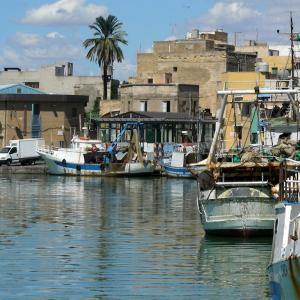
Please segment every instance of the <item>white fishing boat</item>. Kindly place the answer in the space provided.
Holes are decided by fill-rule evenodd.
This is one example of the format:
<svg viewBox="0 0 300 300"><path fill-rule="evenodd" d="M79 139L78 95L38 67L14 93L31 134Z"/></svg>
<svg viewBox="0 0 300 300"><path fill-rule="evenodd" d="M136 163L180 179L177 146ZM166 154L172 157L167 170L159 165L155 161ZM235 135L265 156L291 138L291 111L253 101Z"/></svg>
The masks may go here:
<svg viewBox="0 0 300 300"><path fill-rule="evenodd" d="M272 293L272 299L300 299L300 213L300 184L299 167L291 169L284 167L282 174L283 179L280 185L280 200L282 200L275 208L275 221L273 237L273 241L271 261L268 270L269 277Z"/></svg>
<svg viewBox="0 0 300 300"><path fill-rule="evenodd" d="M191 178L195 177L194 175L189 168L189 164L194 163L197 161L197 154L194 150L193 152L193 147L181 147L173 151L170 161L170 162L163 164L164 174L170 177L185 178Z"/></svg>
<svg viewBox="0 0 300 300"><path fill-rule="evenodd" d="M261 110L277 103L287 103L296 107L294 96L299 92L295 90L270 90L263 92L268 94L269 103L266 104L266 99L260 99L260 92L258 88L253 90L227 91L217 92L222 99L220 113L216 126L215 134L207 161L207 170L198 174L198 206L202 224L207 234L214 234L248 236L271 235L275 218L274 207L277 202L276 188L279 182L280 159L290 156L289 150L294 156L299 155L296 145L289 141L274 140L274 134L272 126L272 120L262 116ZM250 141L250 132L252 126L247 126L235 117L232 123L234 127L233 133L235 148L227 149L224 140L224 117L225 107L228 102L234 108L244 103L251 103L252 100L240 100L245 94L247 99L252 95L253 99L252 113L249 117L248 124L257 123L255 131L251 131L251 135L257 138L256 142ZM286 115L286 125L280 128L285 133L290 127L291 116ZM272 144L268 146L268 139ZM284 155L280 151L287 151ZM230 123L227 118L225 123ZM247 137L242 140L242 135ZM230 97L231 102L226 100ZM244 130L249 130L245 134Z"/></svg>
<svg viewBox="0 0 300 300"><path fill-rule="evenodd" d="M114 143L107 148L104 144L97 140L81 139L74 139L71 148L60 148L56 149L44 148L37 151L47 164L49 174L56 175L70 175L93 176L110 176L133 175L150 175L154 172L155 166L152 161L148 161L146 156L142 152L139 137L139 128L140 124L136 123L127 123L124 127ZM118 145L121 139L127 132L132 136L126 148L126 142L121 149Z"/></svg>

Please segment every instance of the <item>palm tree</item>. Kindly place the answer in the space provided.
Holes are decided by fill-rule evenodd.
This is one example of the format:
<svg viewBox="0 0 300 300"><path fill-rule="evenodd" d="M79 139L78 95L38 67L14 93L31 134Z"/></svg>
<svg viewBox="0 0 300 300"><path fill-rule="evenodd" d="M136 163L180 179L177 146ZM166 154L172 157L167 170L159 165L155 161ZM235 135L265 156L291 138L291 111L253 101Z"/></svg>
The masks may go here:
<svg viewBox="0 0 300 300"><path fill-rule="evenodd" d="M124 58L122 50L118 44L121 43L127 45L127 40L124 38L128 35L126 32L121 30L122 23L114 16L110 15L106 18L101 16L96 18L95 22L91 25L88 25L90 29L94 30L94 38L86 39L83 43L84 48L89 48L88 52L86 56L90 61L97 62L99 66L103 68L103 99L107 99L107 84L109 80L107 72L109 66L113 66L114 61L122 62L123 58Z"/></svg>

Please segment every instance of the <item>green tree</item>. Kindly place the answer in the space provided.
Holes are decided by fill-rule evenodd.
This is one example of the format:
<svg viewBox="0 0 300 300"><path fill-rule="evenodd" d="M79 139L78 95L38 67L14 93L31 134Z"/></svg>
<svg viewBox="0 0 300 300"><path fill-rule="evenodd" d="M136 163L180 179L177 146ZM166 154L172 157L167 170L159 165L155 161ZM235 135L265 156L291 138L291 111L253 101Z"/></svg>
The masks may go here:
<svg viewBox="0 0 300 300"><path fill-rule="evenodd" d="M89 48L86 57L91 61L98 63L99 67L103 69L103 99L107 99L107 86L109 79L107 72L109 66L113 66L114 61L122 62L124 58L122 50L119 45L119 43L127 45L127 41L126 39L127 33L121 29L123 23L120 22L117 17L110 15L106 18L101 16L96 18L95 22L91 25L89 25L89 28L94 31L93 38L87 39L82 43L85 48Z"/></svg>

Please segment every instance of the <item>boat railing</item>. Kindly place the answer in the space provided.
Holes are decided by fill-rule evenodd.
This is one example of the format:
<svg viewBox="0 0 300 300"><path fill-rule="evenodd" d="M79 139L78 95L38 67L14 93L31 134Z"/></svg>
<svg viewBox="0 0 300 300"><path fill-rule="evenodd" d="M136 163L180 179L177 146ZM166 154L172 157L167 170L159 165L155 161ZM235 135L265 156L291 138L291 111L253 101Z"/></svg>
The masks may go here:
<svg viewBox="0 0 300 300"><path fill-rule="evenodd" d="M268 186L269 184L269 182L267 181L252 181L254 182L249 181L245 182L239 181L228 182L224 182L220 181L222 182L217 182L216 181L215 186L226 186L243 187L260 186Z"/></svg>
<svg viewBox="0 0 300 300"><path fill-rule="evenodd" d="M294 202L299 202L300 196L300 162L294 161L292 162L294 163L292 167L289 166L288 163L289 160L283 160L285 161L281 162L280 168L279 179L279 200L281 201Z"/></svg>

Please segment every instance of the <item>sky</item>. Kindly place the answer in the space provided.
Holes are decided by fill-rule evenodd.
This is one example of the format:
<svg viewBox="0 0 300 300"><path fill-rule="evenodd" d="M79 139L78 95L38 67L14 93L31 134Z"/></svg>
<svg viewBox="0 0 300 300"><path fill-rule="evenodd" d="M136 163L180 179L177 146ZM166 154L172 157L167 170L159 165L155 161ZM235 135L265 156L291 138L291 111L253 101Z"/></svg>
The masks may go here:
<svg viewBox="0 0 300 300"><path fill-rule="evenodd" d="M138 52L151 52L153 41L160 41L185 38L185 34L193 29L208 30L221 29L229 33L229 42L233 44L235 35L238 46L251 39L266 42L272 45L290 45L289 37L286 33L290 31L290 12L292 11L294 23L294 32L300 32L300 0L224 0L220 1L204 0L105 0L3 0L0 15L0 25L1 29L0 42L0 70L4 67L19 67L25 70L32 70L44 65L67 62L73 62L75 75L100 75L99 65L88 61L85 57L87 51L82 45L84 40L91 37L93 33L89 27L95 20L100 15L105 17L110 14L116 16L123 24L123 28L127 33L128 46L122 46L125 60L120 64L115 64L113 78L121 80L127 80L129 76L136 76L136 56ZM277 28L283 34L277 34Z"/></svg>

